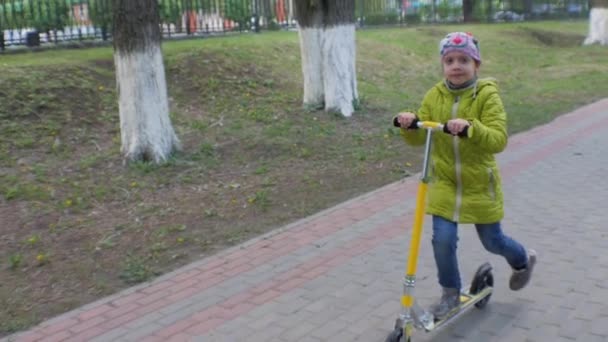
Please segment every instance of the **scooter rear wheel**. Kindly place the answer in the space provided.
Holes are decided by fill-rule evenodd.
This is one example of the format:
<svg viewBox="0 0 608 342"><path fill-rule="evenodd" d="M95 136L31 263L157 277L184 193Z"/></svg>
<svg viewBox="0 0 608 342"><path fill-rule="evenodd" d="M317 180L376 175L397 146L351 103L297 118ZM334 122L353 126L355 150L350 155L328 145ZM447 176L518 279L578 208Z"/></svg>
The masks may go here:
<svg viewBox="0 0 608 342"><path fill-rule="evenodd" d="M488 287L493 287L494 282L492 272L492 266L486 262L479 267L472 281L469 293L473 295L477 294L484 289ZM475 306L480 309L486 306L490 299L491 293L476 303L475 302Z"/></svg>

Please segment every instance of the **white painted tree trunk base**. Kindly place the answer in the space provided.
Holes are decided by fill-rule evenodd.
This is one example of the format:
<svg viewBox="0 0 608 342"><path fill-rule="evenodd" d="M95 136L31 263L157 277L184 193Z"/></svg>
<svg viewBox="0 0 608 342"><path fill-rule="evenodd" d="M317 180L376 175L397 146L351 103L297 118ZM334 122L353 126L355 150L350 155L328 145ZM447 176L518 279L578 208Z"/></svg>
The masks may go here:
<svg viewBox="0 0 608 342"><path fill-rule="evenodd" d="M339 112L346 117L350 117L354 111L354 101L358 98L357 89L355 59L355 24L340 25L325 29L323 44L323 68L324 72L325 106L326 110L335 111Z"/></svg>
<svg viewBox="0 0 608 342"><path fill-rule="evenodd" d="M589 34L585 40L583 44L586 45L596 44L597 43L601 45L608 45L608 8L593 8L590 10L589 29Z"/></svg>
<svg viewBox="0 0 608 342"><path fill-rule="evenodd" d="M347 117L353 116L354 108L353 102L358 101L356 74L355 24L330 27L325 29L319 28L300 28L299 32L302 61L302 69L304 80L304 105L313 108L325 108L325 110L338 112Z"/></svg>
<svg viewBox="0 0 608 342"><path fill-rule="evenodd" d="M324 89L322 63L322 44L323 30L318 28L305 28L300 30L299 34L303 76L304 80L304 95L303 102L305 106L315 109L319 109L324 107Z"/></svg>
<svg viewBox="0 0 608 342"><path fill-rule="evenodd" d="M149 160L158 163L166 161L171 154L180 148L180 143L172 127L169 116L169 108L165 73L160 45L151 44L146 50L127 53L117 50L114 55L116 69L122 144L121 151L126 160Z"/></svg>

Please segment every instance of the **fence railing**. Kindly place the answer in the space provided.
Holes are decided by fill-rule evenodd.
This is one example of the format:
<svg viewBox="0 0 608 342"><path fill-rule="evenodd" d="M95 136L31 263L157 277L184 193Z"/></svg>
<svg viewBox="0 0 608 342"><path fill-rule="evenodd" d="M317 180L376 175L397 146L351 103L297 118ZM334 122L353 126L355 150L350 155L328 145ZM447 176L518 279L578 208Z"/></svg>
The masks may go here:
<svg viewBox="0 0 608 342"><path fill-rule="evenodd" d="M0 0L0 51L22 47L34 47L42 45L59 45L66 42L83 41L103 42L112 39L112 0ZM158 0L163 36L169 38L244 31L276 30L294 28L296 24L293 0ZM358 26L413 24L432 22L459 22L463 21L462 0L354 0ZM554 18L583 17L588 15L587 0L477 0L472 15L476 21L509 21Z"/></svg>

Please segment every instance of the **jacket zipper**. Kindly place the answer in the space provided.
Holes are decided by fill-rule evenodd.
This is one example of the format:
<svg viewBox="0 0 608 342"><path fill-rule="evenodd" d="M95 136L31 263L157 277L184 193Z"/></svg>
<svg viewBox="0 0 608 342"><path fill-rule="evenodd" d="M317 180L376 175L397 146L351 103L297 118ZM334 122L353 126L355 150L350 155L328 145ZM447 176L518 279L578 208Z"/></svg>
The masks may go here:
<svg viewBox="0 0 608 342"><path fill-rule="evenodd" d="M455 161L456 183L456 199L454 212L453 217L453 222L458 222L460 218L460 211L462 203L462 171L460 158L459 147L459 139L458 135L453 137L453 142ZM451 115L453 119L457 118L457 114L460 96L456 96L454 102L452 106L452 110Z"/></svg>
<svg viewBox="0 0 608 342"><path fill-rule="evenodd" d="M488 168L489 178L489 189L492 200L496 200L495 182L494 175L492 168Z"/></svg>

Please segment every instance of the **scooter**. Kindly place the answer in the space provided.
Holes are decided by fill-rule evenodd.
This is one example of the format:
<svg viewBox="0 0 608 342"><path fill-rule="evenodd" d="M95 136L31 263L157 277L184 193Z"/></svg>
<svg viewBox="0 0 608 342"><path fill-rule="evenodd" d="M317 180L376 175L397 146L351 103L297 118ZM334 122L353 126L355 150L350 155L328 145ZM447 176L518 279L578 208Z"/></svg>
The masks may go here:
<svg viewBox="0 0 608 342"><path fill-rule="evenodd" d="M428 332L438 329L473 307L482 308L486 306L490 299L493 288L492 266L487 262L478 268L468 289L460 292L461 305L450 312L444 318L436 319L432 313L421 308L414 299L414 291L416 276L417 262L421 240L428 184L430 182L429 169L433 132L440 131L451 134L446 125L436 122L415 120L409 129L426 129L426 139L424 153L423 167L417 192L416 207L406 271L403 284L403 294L401 298L402 310L395 323L394 329L387 337L385 342L412 342L413 329L422 329ZM467 137L467 129L457 135L463 138ZM396 127L400 127L396 117L393 122Z"/></svg>

